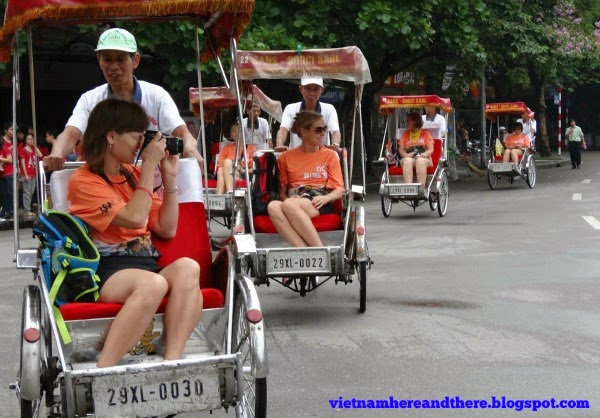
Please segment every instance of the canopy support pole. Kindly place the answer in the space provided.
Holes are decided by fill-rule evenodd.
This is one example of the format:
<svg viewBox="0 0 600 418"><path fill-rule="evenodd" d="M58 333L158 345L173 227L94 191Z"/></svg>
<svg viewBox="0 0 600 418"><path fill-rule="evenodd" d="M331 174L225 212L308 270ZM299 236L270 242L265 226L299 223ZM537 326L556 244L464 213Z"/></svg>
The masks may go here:
<svg viewBox="0 0 600 418"><path fill-rule="evenodd" d="M246 142L245 133L242 124L244 112L242 106L242 100L237 69L237 43L234 37L231 40L231 48L232 69L231 73L234 92L237 102L239 118L239 136L241 134L244 157L248 163L246 152ZM252 196L251 194L249 176L248 170L245 171L246 189L246 196L250 201ZM247 214L249 219L253 219L253 209L251 204L247 204ZM254 222L249 222L250 232L254 238L255 235ZM234 170L236 169L238 149L239 140L236 145L236 157L234 165ZM234 190L235 188L235 176L234 178ZM234 225L234 219L232 219L232 225ZM235 217L235 212L231 215Z"/></svg>
<svg viewBox="0 0 600 418"><path fill-rule="evenodd" d="M204 196L205 202L208 202L208 166L210 157L207 152L206 141L204 112L202 96L202 79L201 75L200 48L200 43L199 39L198 26L196 26L195 34L196 42L196 68L199 91L199 108L200 126L201 148L204 160L203 173L203 180ZM206 205L207 220L209 236L212 236L211 225L210 205Z"/></svg>

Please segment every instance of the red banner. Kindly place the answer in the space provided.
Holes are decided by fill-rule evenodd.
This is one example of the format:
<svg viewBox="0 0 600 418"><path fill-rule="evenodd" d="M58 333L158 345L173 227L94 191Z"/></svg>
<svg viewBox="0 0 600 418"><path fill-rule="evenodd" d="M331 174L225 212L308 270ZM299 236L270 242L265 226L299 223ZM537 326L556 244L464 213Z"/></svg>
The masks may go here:
<svg viewBox="0 0 600 418"><path fill-rule="evenodd" d="M501 114L520 114L525 113L532 114L533 112L522 102L507 102L503 103L489 103L485 105L485 114L488 119L492 119Z"/></svg>
<svg viewBox="0 0 600 418"><path fill-rule="evenodd" d="M317 49L297 51L238 51L237 58L237 67L240 78L245 80L258 78L277 79L298 79L304 76L311 76L350 81L356 84L364 84L371 81L370 71L367 62L359 48L351 47L328 49Z"/></svg>
<svg viewBox="0 0 600 418"><path fill-rule="evenodd" d="M380 111L384 111L392 109L403 108L418 108L426 106L434 106L448 112L452 112L452 107L450 99L446 98L441 98L435 95L418 95L414 96L380 96Z"/></svg>
<svg viewBox="0 0 600 418"><path fill-rule="evenodd" d="M0 61L7 62L10 58L10 51L14 35L17 30L40 20L45 24L61 24L100 23L115 20L131 19L142 20L148 18L163 18L167 20L173 20L178 18L206 20L218 15L218 20L207 30L216 54L223 48L227 48L231 37L239 38L254 8L255 0L94 0L8 0L3 27L0 30Z"/></svg>

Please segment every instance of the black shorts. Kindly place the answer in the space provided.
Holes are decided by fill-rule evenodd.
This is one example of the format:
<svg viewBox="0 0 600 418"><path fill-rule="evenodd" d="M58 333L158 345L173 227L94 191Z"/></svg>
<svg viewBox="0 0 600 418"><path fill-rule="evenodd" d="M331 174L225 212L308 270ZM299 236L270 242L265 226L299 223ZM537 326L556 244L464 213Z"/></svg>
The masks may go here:
<svg viewBox="0 0 600 418"><path fill-rule="evenodd" d="M329 203L323 206L318 210L320 215L329 214L333 213L334 212L334 208L332 204L333 203ZM304 198L308 199L312 201L312 197L303 197L305 196L301 197Z"/></svg>
<svg viewBox="0 0 600 418"><path fill-rule="evenodd" d="M101 256L96 273L100 279L99 287L102 288L103 284L116 272L124 269L133 268L154 272L158 272L163 269L157 265L156 258L152 257L126 256Z"/></svg>
<svg viewBox="0 0 600 418"><path fill-rule="evenodd" d="M332 204L330 203L327 204L323 206L319 209L319 213L322 215L326 214L330 214L334 212L334 208Z"/></svg>

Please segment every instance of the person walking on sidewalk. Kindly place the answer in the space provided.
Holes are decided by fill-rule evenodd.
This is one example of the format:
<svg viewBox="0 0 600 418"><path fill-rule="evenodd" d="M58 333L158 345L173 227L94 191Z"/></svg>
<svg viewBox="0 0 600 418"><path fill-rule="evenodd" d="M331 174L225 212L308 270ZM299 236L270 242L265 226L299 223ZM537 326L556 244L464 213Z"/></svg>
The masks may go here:
<svg viewBox="0 0 600 418"><path fill-rule="evenodd" d="M13 173L14 175L12 154L13 140L16 135L13 135L13 127L10 122L6 122L4 126L4 135L2 138L0 150L0 163L2 166L2 171L0 171L0 192L2 209L0 213L0 218L7 220L12 220L13 214Z"/></svg>
<svg viewBox="0 0 600 418"><path fill-rule="evenodd" d="M36 215L32 210L32 202L36 189L37 180L36 175L36 166L38 159L42 157L42 152L36 147L34 135L27 133L25 146L19 152L20 167L22 177L23 199L23 207L25 211L25 216L29 218L35 217Z"/></svg>
<svg viewBox="0 0 600 418"><path fill-rule="evenodd" d="M585 146L583 133L580 127L576 125L575 119L570 119L570 125L567 129L565 135L568 141L568 146L572 167L572 169L579 169L581 164L581 152L582 146Z"/></svg>

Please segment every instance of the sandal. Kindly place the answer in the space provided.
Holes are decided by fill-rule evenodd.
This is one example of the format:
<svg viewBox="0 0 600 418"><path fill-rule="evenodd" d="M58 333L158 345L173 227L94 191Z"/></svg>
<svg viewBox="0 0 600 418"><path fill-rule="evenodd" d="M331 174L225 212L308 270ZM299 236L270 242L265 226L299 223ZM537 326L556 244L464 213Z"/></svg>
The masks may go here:
<svg viewBox="0 0 600 418"><path fill-rule="evenodd" d="M288 287L293 283L294 279L290 277L283 277L281 281L283 285Z"/></svg>

